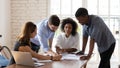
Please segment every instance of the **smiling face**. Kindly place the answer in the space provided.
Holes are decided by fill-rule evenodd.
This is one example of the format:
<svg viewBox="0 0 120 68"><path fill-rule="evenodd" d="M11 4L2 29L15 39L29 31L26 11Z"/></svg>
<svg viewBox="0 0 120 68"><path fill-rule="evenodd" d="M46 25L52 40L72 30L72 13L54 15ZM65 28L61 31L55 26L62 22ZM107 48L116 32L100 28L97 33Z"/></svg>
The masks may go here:
<svg viewBox="0 0 120 68"><path fill-rule="evenodd" d="M70 23L66 23L68 24L65 24L64 29L64 31L67 37L68 36L71 34L72 30L72 25Z"/></svg>

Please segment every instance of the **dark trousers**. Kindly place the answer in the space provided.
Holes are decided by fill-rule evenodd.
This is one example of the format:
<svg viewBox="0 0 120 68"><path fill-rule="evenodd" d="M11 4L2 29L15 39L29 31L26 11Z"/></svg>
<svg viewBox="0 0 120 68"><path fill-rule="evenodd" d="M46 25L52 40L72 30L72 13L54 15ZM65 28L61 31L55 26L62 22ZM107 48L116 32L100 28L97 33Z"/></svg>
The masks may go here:
<svg viewBox="0 0 120 68"><path fill-rule="evenodd" d="M113 43L110 48L106 51L102 53L100 53L100 58L101 58L99 66L99 68L110 68L110 59L114 50L115 46L115 43Z"/></svg>

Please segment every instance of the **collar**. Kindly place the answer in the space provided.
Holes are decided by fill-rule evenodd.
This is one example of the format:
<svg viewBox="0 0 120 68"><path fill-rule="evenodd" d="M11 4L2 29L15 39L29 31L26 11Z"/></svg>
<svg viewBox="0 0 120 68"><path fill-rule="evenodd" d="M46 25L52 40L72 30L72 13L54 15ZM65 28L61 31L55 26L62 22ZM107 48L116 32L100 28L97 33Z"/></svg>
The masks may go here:
<svg viewBox="0 0 120 68"><path fill-rule="evenodd" d="M88 22L88 23L84 25L88 26L88 29L90 27L91 23L91 17L89 15L88 19L89 17Z"/></svg>

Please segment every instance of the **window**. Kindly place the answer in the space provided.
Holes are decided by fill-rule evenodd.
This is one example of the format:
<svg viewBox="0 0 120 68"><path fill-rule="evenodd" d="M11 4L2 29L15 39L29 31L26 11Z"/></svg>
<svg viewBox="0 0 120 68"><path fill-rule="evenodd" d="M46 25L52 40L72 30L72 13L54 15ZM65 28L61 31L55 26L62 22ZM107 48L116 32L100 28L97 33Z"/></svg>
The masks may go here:
<svg viewBox="0 0 120 68"><path fill-rule="evenodd" d="M74 14L77 9L81 6L82 6L82 0L51 0L50 3L51 1L50 6L51 6L50 10L50 14L56 14L60 16L61 18L70 17L74 17Z"/></svg>
<svg viewBox="0 0 120 68"><path fill-rule="evenodd" d="M119 52L118 47L119 49L118 45L119 46L118 42L120 42L120 37L117 36L120 36L119 32L120 30L120 12L119 14L120 10L119 7L120 9L120 0L94 0L94 4L92 3L93 1L92 2L89 0L88 0L87 5L89 7L87 7L90 13L90 14L94 14L98 15L102 17L109 28L115 37L116 39L116 47L114 53L112 57L112 61L118 62L119 60L118 61L119 57L119 53L117 52Z"/></svg>
<svg viewBox="0 0 120 68"><path fill-rule="evenodd" d="M91 14L98 15L103 18L105 22L115 37L116 39L116 45L114 53L112 57L112 61L118 62L119 60L120 52L119 54L119 49L120 47L118 47L120 44L117 43L120 42L120 0L91 0L93 1L89 0L51 0L50 3L51 8L50 9L50 14L55 14L60 15L58 16L62 19L68 17L70 17L76 20L74 16L74 15L76 11L79 7L86 7L88 10L90 15ZM96 54L95 58L97 58L92 60L97 61L98 61L98 56L99 58L98 54ZM97 47L95 47L96 53L97 53ZM81 31L81 26L79 29L80 33ZM56 5L57 3L57 7Z"/></svg>

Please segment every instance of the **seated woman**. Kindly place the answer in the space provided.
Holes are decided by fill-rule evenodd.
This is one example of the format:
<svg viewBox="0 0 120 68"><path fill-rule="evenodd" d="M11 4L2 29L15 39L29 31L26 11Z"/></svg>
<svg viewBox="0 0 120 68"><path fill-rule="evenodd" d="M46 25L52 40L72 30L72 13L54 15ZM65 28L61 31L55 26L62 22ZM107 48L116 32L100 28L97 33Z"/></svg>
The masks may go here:
<svg viewBox="0 0 120 68"><path fill-rule="evenodd" d="M56 52L60 54L63 53L67 53L65 52L69 53L76 52L74 51L80 50L79 43L79 34L77 32L77 24L74 20L70 18L65 18L67 19L63 19L61 26L61 31L64 32L60 34L55 38L54 42L55 41L54 45L56 49Z"/></svg>
<svg viewBox="0 0 120 68"><path fill-rule="evenodd" d="M21 33L18 37L18 39L15 45L14 50L16 51L29 52L31 53L32 57L42 60L60 60L61 59L61 55L51 56L47 56L41 55L37 53L39 49L39 46L36 45L30 42L30 38L36 37L35 36L37 32L37 28L35 24L31 22L27 22L23 28L22 32ZM10 63L11 65L14 61Z"/></svg>

